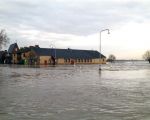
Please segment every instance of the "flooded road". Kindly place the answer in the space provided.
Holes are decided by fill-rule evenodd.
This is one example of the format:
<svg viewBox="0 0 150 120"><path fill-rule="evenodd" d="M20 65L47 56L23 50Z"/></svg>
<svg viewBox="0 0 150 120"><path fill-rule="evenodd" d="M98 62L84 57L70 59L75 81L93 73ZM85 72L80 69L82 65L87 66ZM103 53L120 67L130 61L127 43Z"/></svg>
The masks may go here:
<svg viewBox="0 0 150 120"><path fill-rule="evenodd" d="M94 65L58 66L54 67L46 66L48 67L43 66L37 67L19 66L15 65L11 66L3 65L0 66L0 120L150 120L150 65L146 62L121 62L103 65L102 66L102 70L100 73L98 70L99 65Z"/></svg>

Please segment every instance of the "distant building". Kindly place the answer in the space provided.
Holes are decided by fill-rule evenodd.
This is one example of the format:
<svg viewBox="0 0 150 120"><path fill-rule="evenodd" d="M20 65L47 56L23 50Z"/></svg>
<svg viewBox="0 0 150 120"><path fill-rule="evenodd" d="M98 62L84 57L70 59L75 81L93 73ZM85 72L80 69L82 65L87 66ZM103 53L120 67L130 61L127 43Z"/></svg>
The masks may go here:
<svg viewBox="0 0 150 120"><path fill-rule="evenodd" d="M5 60L6 52L4 51L0 51L0 64L4 64Z"/></svg>
<svg viewBox="0 0 150 120"><path fill-rule="evenodd" d="M17 51L12 52L13 59L12 60L13 62L11 63L16 64L20 64L37 65L47 65L64 64L98 64L100 63L105 64L106 62L106 57L103 55L101 55L101 60L100 58L100 54L98 51L90 50L86 50L68 49L64 49L46 48L41 48L37 45L35 46L26 47L19 49L16 47L15 47Z"/></svg>
<svg viewBox="0 0 150 120"><path fill-rule="evenodd" d="M7 50L3 51L0 51L0 64L11 64L11 59L9 55L8 54Z"/></svg>
<svg viewBox="0 0 150 120"><path fill-rule="evenodd" d="M8 63L17 63L17 59L15 55L17 54L15 54L19 49L19 48L17 44L18 43L13 43L15 44L11 44L8 50L7 59Z"/></svg>
<svg viewBox="0 0 150 120"><path fill-rule="evenodd" d="M31 59L32 52L32 48L35 47L39 47L37 46L32 46L28 47L25 47L21 48L17 51L12 54L13 58L13 62L14 60L13 64L27 64L32 65L30 64L35 64L35 62L34 62L32 57Z"/></svg>

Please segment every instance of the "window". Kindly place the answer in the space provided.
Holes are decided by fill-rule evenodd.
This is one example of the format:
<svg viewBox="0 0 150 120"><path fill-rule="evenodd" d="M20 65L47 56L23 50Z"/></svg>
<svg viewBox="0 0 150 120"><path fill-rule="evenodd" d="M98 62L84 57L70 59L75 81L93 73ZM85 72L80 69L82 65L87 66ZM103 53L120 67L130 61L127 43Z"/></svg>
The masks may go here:
<svg viewBox="0 0 150 120"><path fill-rule="evenodd" d="M70 59L68 59L68 62L70 62Z"/></svg>
<svg viewBox="0 0 150 120"><path fill-rule="evenodd" d="M67 59L65 59L66 64L67 63Z"/></svg>
<svg viewBox="0 0 150 120"><path fill-rule="evenodd" d="M80 59L78 59L78 62L80 62Z"/></svg>

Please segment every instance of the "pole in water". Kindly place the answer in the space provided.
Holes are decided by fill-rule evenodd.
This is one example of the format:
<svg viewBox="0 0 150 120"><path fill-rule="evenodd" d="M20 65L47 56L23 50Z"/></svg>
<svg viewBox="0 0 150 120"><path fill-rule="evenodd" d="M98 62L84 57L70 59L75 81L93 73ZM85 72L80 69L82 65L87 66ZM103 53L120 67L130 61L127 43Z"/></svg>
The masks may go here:
<svg viewBox="0 0 150 120"><path fill-rule="evenodd" d="M103 70L101 69L101 65L99 65L99 71Z"/></svg>

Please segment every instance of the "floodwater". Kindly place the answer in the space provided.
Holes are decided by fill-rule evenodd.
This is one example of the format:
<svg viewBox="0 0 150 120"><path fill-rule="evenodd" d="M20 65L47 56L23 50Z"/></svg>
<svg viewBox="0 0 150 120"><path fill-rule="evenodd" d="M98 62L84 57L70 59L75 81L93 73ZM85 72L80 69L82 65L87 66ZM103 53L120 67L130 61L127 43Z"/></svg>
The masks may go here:
<svg viewBox="0 0 150 120"><path fill-rule="evenodd" d="M7 65L1 65L0 68L0 120L150 120L150 64L146 62L133 62L126 62L110 63L102 66L102 70L100 73L98 69L100 67L97 65L78 65L74 66L70 65L66 66L55 66L57 67L47 66L33 67L14 65L11 66Z"/></svg>

